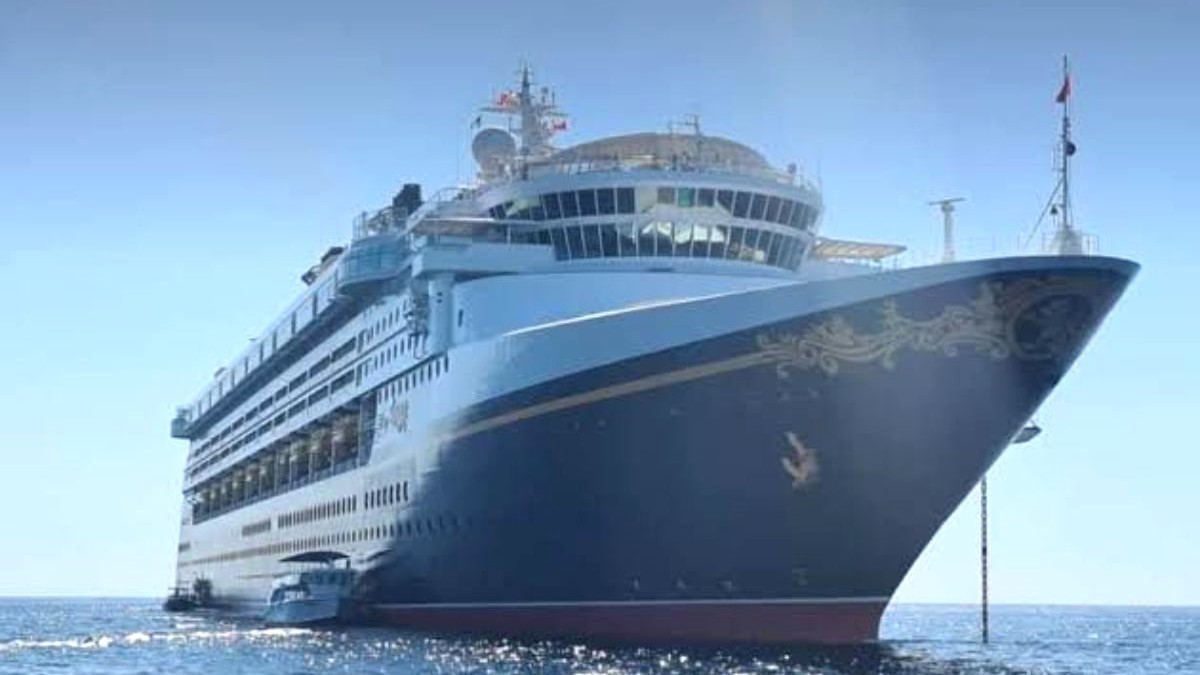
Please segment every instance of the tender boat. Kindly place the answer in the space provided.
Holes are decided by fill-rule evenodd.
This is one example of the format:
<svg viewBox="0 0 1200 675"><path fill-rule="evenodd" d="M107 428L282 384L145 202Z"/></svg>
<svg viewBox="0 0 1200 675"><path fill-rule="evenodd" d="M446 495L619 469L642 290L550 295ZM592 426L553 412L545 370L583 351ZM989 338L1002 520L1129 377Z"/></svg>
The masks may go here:
<svg viewBox="0 0 1200 675"><path fill-rule="evenodd" d="M272 624L302 625L333 622L349 618L352 613L352 595L356 574L349 564L349 556L343 553L331 551L311 551L284 558L279 562L310 565L309 568L280 575L274 580L263 620ZM337 567L338 561L345 561L345 566Z"/></svg>

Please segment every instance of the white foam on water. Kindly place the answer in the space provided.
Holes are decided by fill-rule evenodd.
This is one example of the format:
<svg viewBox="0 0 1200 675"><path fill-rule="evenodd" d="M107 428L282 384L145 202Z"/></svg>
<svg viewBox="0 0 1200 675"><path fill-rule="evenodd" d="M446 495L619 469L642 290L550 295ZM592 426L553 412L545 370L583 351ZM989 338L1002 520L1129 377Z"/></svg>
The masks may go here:
<svg viewBox="0 0 1200 675"><path fill-rule="evenodd" d="M190 630L153 634L139 631L116 637L105 635L43 640L33 639L16 639L0 642L0 653L44 649L88 650L105 649L115 646L132 646L146 644L153 641L174 642L200 641L275 640L289 639L312 634L309 629L276 627L259 629L201 630Z"/></svg>

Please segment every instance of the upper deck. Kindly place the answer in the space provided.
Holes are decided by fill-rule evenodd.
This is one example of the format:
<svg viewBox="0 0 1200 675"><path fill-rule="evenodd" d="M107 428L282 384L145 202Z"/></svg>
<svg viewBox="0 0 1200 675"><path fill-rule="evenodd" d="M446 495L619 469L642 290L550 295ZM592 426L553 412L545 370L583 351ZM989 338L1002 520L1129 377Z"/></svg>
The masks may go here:
<svg viewBox="0 0 1200 675"><path fill-rule="evenodd" d="M366 300L359 291L372 284L429 273L434 260L444 268L459 264L468 275L521 273L597 259L621 258L620 265L663 270L663 259L693 258L692 272L774 275L795 273L814 245L823 207L818 187L792 166L782 171L772 167L760 153L735 141L702 134L694 121L688 133L641 133L608 137L557 150L549 141L566 125L547 88L535 97L526 70L519 90L503 93L476 121L481 128L472 146L480 170L475 184L445 190L424 202L418 186L406 185L388 206L356 217L348 250L334 249L304 277L309 287L252 345L219 372L194 401L180 410L171 428L174 436L197 439L251 393L269 385L295 359ZM443 240L512 245L486 248L486 254L449 262L443 257L421 257L428 244ZM502 121L483 126L484 113Z"/></svg>

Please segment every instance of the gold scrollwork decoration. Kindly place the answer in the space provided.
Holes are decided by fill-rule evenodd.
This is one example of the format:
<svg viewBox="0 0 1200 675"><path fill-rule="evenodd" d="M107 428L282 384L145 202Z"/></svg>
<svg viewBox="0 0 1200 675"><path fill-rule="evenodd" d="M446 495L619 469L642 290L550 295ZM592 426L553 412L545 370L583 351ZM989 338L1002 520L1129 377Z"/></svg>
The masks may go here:
<svg viewBox="0 0 1200 675"><path fill-rule="evenodd" d="M978 295L968 303L946 305L936 317L922 321L902 314L896 297L880 301L881 329L874 333L860 332L840 313L801 333L759 334L756 343L766 361L775 365L779 377L787 378L792 370L818 369L830 376L837 375L844 363L867 364L877 362L887 369L895 368L897 355L906 350L956 356L965 348L999 361L1015 355L1023 360L1063 358L1079 346L1081 333L1092 324L1094 279L1024 279L1013 283L993 282L980 284Z"/></svg>

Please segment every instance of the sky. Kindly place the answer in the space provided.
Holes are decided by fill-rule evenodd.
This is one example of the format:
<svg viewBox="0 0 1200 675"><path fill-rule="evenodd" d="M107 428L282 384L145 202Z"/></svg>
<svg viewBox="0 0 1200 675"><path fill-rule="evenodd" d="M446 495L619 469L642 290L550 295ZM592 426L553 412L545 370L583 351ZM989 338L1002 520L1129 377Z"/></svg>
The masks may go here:
<svg viewBox="0 0 1200 675"><path fill-rule="evenodd" d="M460 3L378 2L85 2L6 0L0 6L0 282L6 290L0 335L0 546L4 559L0 595L160 595L172 581L185 444L168 437L169 418L301 290L299 276L330 245L347 240L355 213L385 204L403 181L445 187L471 178L468 126L479 106L512 81L519 63L530 63L572 117L564 144L622 132L658 130L689 113L699 113L704 130L755 146L779 167L793 161L823 184L825 235L909 244L914 262L937 255L941 221L927 200L959 195L959 247L967 254L1011 253L1030 234L1051 187L1062 54L1072 59L1077 154L1073 187L1077 220L1106 253L1138 260L1144 270L1037 418L1044 434L1004 455L990 473L991 595L999 603L1200 604L1200 453L1191 423L1200 406L1198 231L1187 198L1196 194L1200 107L1197 3L867 2ZM897 591L897 602L974 602L978 596L978 501L972 494L940 531Z"/></svg>

